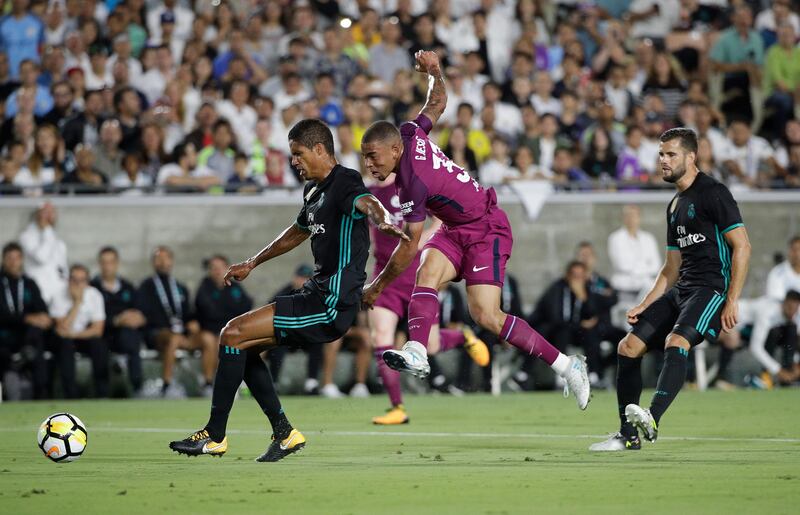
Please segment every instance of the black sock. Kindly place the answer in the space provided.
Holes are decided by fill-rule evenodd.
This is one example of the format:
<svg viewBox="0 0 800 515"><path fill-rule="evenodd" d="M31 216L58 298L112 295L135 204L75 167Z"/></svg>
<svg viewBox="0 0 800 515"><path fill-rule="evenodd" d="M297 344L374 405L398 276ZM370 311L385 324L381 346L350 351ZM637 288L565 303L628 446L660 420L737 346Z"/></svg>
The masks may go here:
<svg viewBox="0 0 800 515"><path fill-rule="evenodd" d="M665 350L664 357L664 366L662 370L657 383L656 390L651 403L650 411L658 425L661 417L675 398L686 380L688 351L679 347L669 347Z"/></svg>
<svg viewBox="0 0 800 515"><path fill-rule="evenodd" d="M209 432L209 436L216 442L220 442L225 436L228 417L233 405L238 388L242 382L246 359L246 353L242 353L240 349L221 345L219 349L219 362L214 382L210 417L205 429Z"/></svg>
<svg viewBox="0 0 800 515"><path fill-rule="evenodd" d="M162 393L166 391L170 385L172 383L165 381L163 381L162 386Z"/></svg>
<svg viewBox="0 0 800 515"><path fill-rule="evenodd" d="M627 422L625 415L625 409L628 404L639 404L642 387L641 365L642 358L633 358L621 355L617 355L617 394L620 423L620 432L628 438L637 434L636 428L631 424Z"/></svg>
<svg viewBox="0 0 800 515"><path fill-rule="evenodd" d="M730 349L724 346L720 347L719 359L718 363L719 367L717 378L720 380L728 381L728 368L733 356L735 349Z"/></svg>
<svg viewBox="0 0 800 515"><path fill-rule="evenodd" d="M284 412L279 401L270 372L257 351L247 352L244 380L253 396L269 420L276 439L281 440L285 439L293 429Z"/></svg>

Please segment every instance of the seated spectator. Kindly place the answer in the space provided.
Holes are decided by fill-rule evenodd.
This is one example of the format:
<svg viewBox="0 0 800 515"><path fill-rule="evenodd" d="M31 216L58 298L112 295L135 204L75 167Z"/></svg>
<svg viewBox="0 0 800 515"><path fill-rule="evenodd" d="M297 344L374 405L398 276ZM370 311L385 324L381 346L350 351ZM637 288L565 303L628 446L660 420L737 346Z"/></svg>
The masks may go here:
<svg viewBox="0 0 800 515"><path fill-rule="evenodd" d="M29 2L24 1L11 2L11 11L0 20L0 46L7 54L8 64L11 76L16 79L21 73L21 63L25 60L33 60L38 63L40 46L44 39L44 26L40 19L29 11Z"/></svg>
<svg viewBox="0 0 800 515"><path fill-rule="evenodd" d="M103 44L96 43L89 46L88 50L89 60L83 67L86 88L91 89L103 89L114 87L114 80L110 70L107 66L109 49Z"/></svg>
<svg viewBox="0 0 800 515"><path fill-rule="evenodd" d="M69 83L63 80L59 80L51 85L51 91L54 101L53 108L41 120L42 123L50 124L55 126L62 131L70 117L76 116L78 112L75 106L75 99L74 92Z"/></svg>
<svg viewBox="0 0 800 515"><path fill-rule="evenodd" d="M398 21L394 18L388 18L381 21L380 26L380 42L370 47L369 52L369 73L387 84L391 84L397 71L410 68L411 62L409 54L401 45L402 34Z"/></svg>
<svg viewBox="0 0 800 515"><path fill-rule="evenodd" d="M135 307L137 293L135 287L127 280L119 275L119 253L114 247L103 247L98 254L99 275L93 278L90 284L103 295L106 321L104 325L103 338L110 351L126 356L127 373L135 397L139 394L143 386L142 364L140 353L143 336L142 330L146 323L145 315Z"/></svg>
<svg viewBox="0 0 800 515"><path fill-rule="evenodd" d="M259 184L253 175L249 165L249 159L244 153L237 153L234 160L234 172L228 180L225 186L225 192L252 193L260 190Z"/></svg>
<svg viewBox="0 0 800 515"><path fill-rule="evenodd" d="M800 17L796 12L792 12L792 4L791 0L772 0L770 7L759 12L755 18L755 29L760 32L763 39L765 48L770 48L780 41L780 29L781 25L787 25L793 29L796 33L800 33Z"/></svg>
<svg viewBox="0 0 800 515"><path fill-rule="evenodd" d="M61 181L61 187L64 191L81 194L98 193L106 192L107 189L108 179L95 168L96 158L93 148L79 144L75 149L75 154L76 168Z"/></svg>
<svg viewBox="0 0 800 515"><path fill-rule="evenodd" d="M92 91L87 91L84 97L84 109L72 117L64 124L63 135L65 141L66 149L71 151L80 143L86 145L93 146L99 143L100 127L105 119L104 114L103 93L97 89Z"/></svg>
<svg viewBox="0 0 800 515"><path fill-rule="evenodd" d="M117 90L114 95L113 102L117 114L122 136L119 146L124 152L128 153L142 150L142 128L140 124L140 117L142 110L142 105L138 93L133 88L128 86Z"/></svg>
<svg viewBox="0 0 800 515"><path fill-rule="evenodd" d="M663 114L671 120L676 118L680 104L685 100L687 87L679 64L671 55L665 52L658 52L655 56L652 69L643 87L643 94L647 95L654 94L659 96L664 102L665 110Z"/></svg>
<svg viewBox="0 0 800 515"><path fill-rule="evenodd" d="M774 151L768 142L759 136L753 135L749 124L742 120L732 120L729 126L726 153L726 160L722 163L728 175L728 184L741 184L752 187L769 180L775 173L776 162L774 158Z"/></svg>
<svg viewBox="0 0 800 515"><path fill-rule="evenodd" d="M66 286L67 268L67 250L66 245L56 232L57 212L52 203L46 202L33 213L32 220L20 235L19 242L26 257L26 272L36 283L46 304L50 306L54 297Z"/></svg>
<svg viewBox="0 0 800 515"><path fill-rule="evenodd" d="M234 171L234 157L237 151L233 131L230 123L224 119L220 119L215 123L213 131L213 139L212 144L207 146L200 151L197 157L197 161L199 166L208 168L214 176L218 178L221 183L225 183Z"/></svg>
<svg viewBox="0 0 800 515"><path fill-rule="evenodd" d="M187 136L185 141L193 144L195 149L201 149L213 144L214 127L218 119L218 115L213 103L208 102L204 102L199 108L195 116L196 120L195 127Z"/></svg>
<svg viewBox="0 0 800 515"><path fill-rule="evenodd" d="M595 179L613 177L616 175L616 171L617 157L612 147L608 132L603 128L598 126L593 132L592 136L589 141L581 167L590 177Z"/></svg>
<svg viewBox="0 0 800 515"><path fill-rule="evenodd" d="M162 397L179 398L185 396L183 389L177 385L172 384L177 349L200 350L202 358L203 393L210 393L217 362L218 350L217 342L200 339L200 327L191 311L188 289L174 278L172 271L174 260L173 253L168 247L160 246L154 251L152 259L155 274L144 280L139 287L136 306L145 316L147 323L145 327L147 344L161 353L162 365Z"/></svg>
<svg viewBox="0 0 800 515"><path fill-rule="evenodd" d="M766 99L765 105L768 110L768 122L765 128L773 138L782 135L786 124L793 116L800 84L800 49L796 46L797 32L790 23L784 22L778 28L778 42L767 50L764 67L764 95Z"/></svg>
<svg viewBox="0 0 800 515"><path fill-rule="evenodd" d="M718 114L708 103L704 102L697 105L695 109L695 120L696 126L694 128L699 138L705 138L709 140L715 161L720 164L726 159L726 150L728 143L727 139L724 133L715 126Z"/></svg>
<svg viewBox="0 0 800 515"><path fill-rule="evenodd" d="M626 136L626 144L621 154L619 155L616 166L616 179L625 183L646 183L650 180L650 176L640 163L640 151L642 148L642 141L643 133L640 127L633 125L628 128Z"/></svg>
<svg viewBox="0 0 800 515"><path fill-rule="evenodd" d="M624 68L618 65L613 65L610 70L608 79L604 87L605 96L614 108L615 118L618 121L624 121L628 116L634 104L634 97L630 90Z"/></svg>
<svg viewBox="0 0 800 515"><path fill-rule="evenodd" d="M33 114L37 117L45 117L52 109L54 104L49 89L38 84L38 80L40 75L40 68L36 61L30 59L26 59L20 64L19 71L20 84L19 88L6 99L5 108L5 118L13 118L19 111L18 96L23 91L31 95L34 102Z"/></svg>
<svg viewBox="0 0 800 515"><path fill-rule="evenodd" d="M571 90L565 90L561 95L562 111L559 120L559 129L558 138L567 140L571 142L580 142L582 134L592 121L585 111L581 109L579 100L577 94Z"/></svg>
<svg viewBox="0 0 800 515"><path fill-rule="evenodd" d="M129 153L124 156L122 163L123 171L112 178L110 184L113 189L130 190L125 193L144 193L144 190L149 188L153 185L151 176L145 173L142 162L141 154L137 153Z"/></svg>
<svg viewBox="0 0 800 515"><path fill-rule="evenodd" d="M521 180L548 179L552 178L552 170L547 169L543 169L537 166L534 160L533 152L527 146L521 146L515 152L513 158L513 172L511 173Z"/></svg>
<svg viewBox="0 0 800 515"><path fill-rule="evenodd" d="M697 168L704 173L711 176L720 181L724 182L724 171L721 165L716 160L714 156L714 151L708 138L702 137L698 139L698 147L696 163Z"/></svg>
<svg viewBox="0 0 800 515"><path fill-rule="evenodd" d="M103 296L98 290L89 285L89 271L85 266L78 264L70 266L68 285L56 294L50 306L50 314L55 321L56 345L56 353L65 397L69 399L78 397L78 386L76 380L76 351L87 355L91 358L94 384L94 396L100 398L107 397L109 390L109 361L107 344L102 339L106 317Z"/></svg>
<svg viewBox="0 0 800 515"><path fill-rule="evenodd" d="M460 127L454 127L449 134L448 142L444 149L444 153L452 159L454 163L474 176L477 176L478 165L476 157L467 144L467 138L465 130Z"/></svg>
<svg viewBox="0 0 800 515"><path fill-rule="evenodd" d="M488 159L479 167L479 177L481 184L488 186L494 186L507 183L515 179L519 178L519 173L511 166L508 143L502 137L496 136L492 139L491 145L492 151Z"/></svg>
<svg viewBox="0 0 800 515"><path fill-rule="evenodd" d="M301 349L308 353L306 369L306 377L303 389L306 394L320 394L319 372L323 359L323 344L311 344ZM304 283L313 276L314 270L310 265L301 264L296 269L290 282L277 291L272 301L277 297L287 295L302 288ZM270 370L276 386L279 384L280 374L286 354L290 349L284 346L278 346L269 350L268 355Z"/></svg>
<svg viewBox="0 0 800 515"><path fill-rule="evenodd" d="M626 301L631 302L637 300L642 291L646 291L653 285L662 264L662 260L655 237L650 233L641 229L641 212L638 206L631 204L623 207L622 214L623 226L610 234L607 246L612 267L611 285L617 291L624 296Z"/></svg>
<svg viewBox="0 0 800 515"><path fill-rule="evenodd" d="M0 196L15 196L23 194L23 189L14 183L21 169L20 165L15 160L8 156L0 156Z"/></svg>
<svg viewBox="0 0 800 515"><path fill-rule="evenodd" d="M195 303L196 318L200 328L199 337L203 343L203 348L217 348L219 344L219 334L228 321L251 310L254 302L244 289L242 285L236 282L226 286L224 278L229 266L227 258L221 255L215 255L204 261L207 274L198 287ZM204 353L204 369L209 368L205 362L210 360L211 370L216 369L216 357L209 353ZM211 396L208 382L206 396Z"/></svg>
<svg viewBox="0 0 800 515"><path fill-rule="evenodd" d="M12 355L22 353L24 366L30 369L32 379L34 400L47 397L47 368L44 356L45 335L52 325L52 320L48 314L48 310L35 281L24 273L22 247L14 241L3 246L0 276L4 294L0 299L0 381L6 383L5 375L12 369ZM11 399L19 398L19 392L13 392L6 389L4 396Z"/></svg>
<svg viewBox="0 0 800 515"><path fill-rule="evenodd" d="M576 154L574 148L564 147L557 147L555 151L552 167L553 176L552 181L555 184L559 184L563 185L579 183L587 183L591 180L586 173L581 169L575 166Z"/></svg>
<svg viewBox="0 0 800 515"><path fill-rule="evenodd" d="M27 162L27 166L16 177L17 185L24 188L31 188L38 187L50 190L54 184L60 180L64 172L65 157L63 143L56 127L49 125L41 125L36 131L33 153Z"/></svg>
<svg viewBox="0 0 800 515"><path fill-rule="evenodd" d="M112 118L103 122L100 128L99 144L93 147L95 157L94 168L107 179L115 176L122 171L122 158L125 152L119 147L122 140L122 130L118 120Z"/></svg>
<svg viewBox="0 0 800 515"><path fill-rule="evenodd" d="M550 114L557 116L561 115L561 102L553 96L554 85L550 74L545 71L541 71L536 74L534 81L534 91L530 98L530 102L539 115Z"/></svg>
<svg viewBox="0 0 800 515"><path fill-rule="evenodd" d="M239 147L246 149L251 147L255 139L255 128L257 120L257 116L255 111L248 103L250 95L250 87L246 82L237 80L231 83L227 99L217 103L217 112L220 117L226 119L229 123L235 135Z"/></svg>
<svg viewBox="0 0 800 515"><path fill-rule="evenodd" d="M779 188L800 188L800 144L795 144L790 147L789 152L789 164L786 168L786 172L779 180L772 183L772 187Z"/></svg>
<svg viewBox="0 0 800 515"><path fill-rule="evenodd" d="M220 179L206 166L198 166L197 159L197 154L193 143L184 143L177 146L173 152L173 163L166 164L159 170L157 184L165 186L171 191L205 191L212 187L221 183Z"/></svg>

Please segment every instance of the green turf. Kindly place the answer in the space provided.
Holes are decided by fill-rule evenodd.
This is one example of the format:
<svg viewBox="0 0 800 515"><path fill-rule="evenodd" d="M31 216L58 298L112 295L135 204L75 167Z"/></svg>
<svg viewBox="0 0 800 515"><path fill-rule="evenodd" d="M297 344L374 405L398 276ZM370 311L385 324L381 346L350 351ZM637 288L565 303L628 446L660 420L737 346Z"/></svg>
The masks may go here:
<svg viewBox="0 0 800 515"><path fill-rule="evenodd" d="M291 420L310 440L304 452L275 464L259 464L251 461L266 448L265 420L251 399L237 401L229 426L230 451L223 459L181 457L170 452L167 443L204 424L208 410L208 400L10 403L0 405L0 513L293 513L495 513L683 513L796 513L800 504L800 391L683 392L662 422L661 439L637 452L589 454L588 445L616 426L614 394L598 394L585 414L558 394L408 398L412 424L387 428L370 426L369 419L384 408L385 398L334 401L315 398L286 398L284 405ZM35 443L37 425L50 413L63 410L77 414L89 426L88 452L74 464L55 464L44 458Z"/></svg>

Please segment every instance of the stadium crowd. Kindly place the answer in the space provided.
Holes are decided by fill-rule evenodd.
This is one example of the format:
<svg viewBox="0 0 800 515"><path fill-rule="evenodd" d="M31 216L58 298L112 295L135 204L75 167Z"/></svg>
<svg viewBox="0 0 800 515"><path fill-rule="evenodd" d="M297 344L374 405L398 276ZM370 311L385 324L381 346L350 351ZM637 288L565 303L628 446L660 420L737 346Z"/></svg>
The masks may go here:
<svg viewBox="0 0 800 515"><path fill-rule="evenodd" d="M179 398L188 394L210 395L217 362L217 336L228 320L253 308L254 300L242 284L225 285L223 278L229 263L223 255L213 255L203 261L206 274L194 293L172 273L175 257L171 249L160 245L151 254L153 273L136 285L120 275L120 254L114 247L99 248L96 264L68 264L68 248L56 231L57 212L53 205L45 202L36 212L17 240L5 243L2 250L0 313L0 381L5 399L95 396L124 395ZM640 228L639 208L630 204L622 210L622 226L607 237L611 267L609 280L596 269L597 258L592 242L579 242L561 277L545 288L539 299L525 299L516 279L510 275L502 289L502 309L523 318L563 352L578 350L586 355L593 388L610 388L614 358L613 347L628 331L621 313L633 306L654 281L663 261L654 236ZM740 301L741 322L734 331L720 335L715 384L719 389L734 389L738 385L766 388L800 382L798 331L800 324L800 235L790 239L784 259L770 271L763 296ZM475 328L494 356L514 354L500 365L483 368L479 382L473 376L474 363L460 347L456 371L440 365L438 356L429 356L432 372L426 389L459 395L469 390L491 391L493 382L502 382L502 388L516 391L564 387L549 370L535 369L533 356L515 351L490 333L476 328L467 312L462 290L452 285L440 292L440 324L451 329ZM350 396L363 398L381 387L369 378L371 351L366 316L360 316L343 339L329 344L305 346L308 356L302 392L335 398L345 395L338 386L347 384ZM343 345L354 351L352 379L335 381L337 354ZM290 281L272 296L283 295L301 287L314 273L310 265L299 265ZM730 368L736 350L747 348L756 372L748 378ZM275 348L265 356L278 384L288 348ZM93 388L77 379L76 355L83 354L91 361ZM160 360L160 374L145 378L143 359ZM175 379L178 359L184 359L190 378ZM406 342L405 323L398 325L396 343ZM112 375L124 379L125 385L110 389Z"/></svg>
<svg viewBox="0 0 800 515"><path fill-rule="evenodd" d="M445 64L450 99L436 139L447 154L489 186L522 179L549 181L559 188L636 190L661 187L657 165L657 135L675 125L694 127L700 136L699 168L739 188L800 188L800 122L797 111L800 88L800 17L794 0L517 0L7 0L0 24L0 195L18 194L124 192L255 192L267 187L295 187L299 181L287 158L287 130L300 118L319 117L336 129L338 158L345 165L359 169L360 138L370 123L380 118L400 122L412 117L424 100L425 79L410 68L415 50L437 50Z"/></svg>

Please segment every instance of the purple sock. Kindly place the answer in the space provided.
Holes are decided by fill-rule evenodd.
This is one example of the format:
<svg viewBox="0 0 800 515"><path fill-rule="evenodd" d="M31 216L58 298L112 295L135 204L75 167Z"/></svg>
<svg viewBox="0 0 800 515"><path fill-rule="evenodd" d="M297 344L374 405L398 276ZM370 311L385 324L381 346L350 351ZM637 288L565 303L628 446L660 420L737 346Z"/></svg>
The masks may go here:
<svg viewBox="0 0 800 515"><path fill-rule="evenodd" d="M425 287L415 286L408 309L408 321L409 339L420 343L427 348L431 328L437 321L439 317L439 303L437 290Z"/></svg>
<svg viewBox="0 0 800 515"><path fill-rule="evenodd" d="M399 372L388 367L382 357L383 352L392 349L392 347L387 346L374 349L374 357L378 367L378 372L381 378L384 387L389 397L392 406L397 406L402 404L402 393L400 385L400 372Z"/></svg>
<svg viewBox="0 0 800 515"><path fill-rule="evenodd" d="M465 338L462 331L454 329L440 329L439 333L440 335L440 352L442 352L461 346L465 343Z"/></svg>
<svg viewBox="0 0 800 515"><path fill-rule="evenodd" d="M513 345L518 348L545 361L548 365L552 365L561 352L551 344L540 334L532 328L523 320L514 316L508 315L499 336Z"/></svg>

